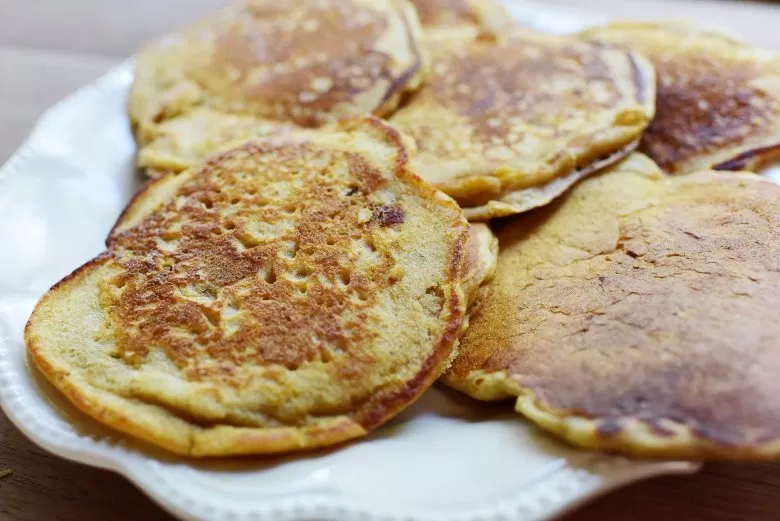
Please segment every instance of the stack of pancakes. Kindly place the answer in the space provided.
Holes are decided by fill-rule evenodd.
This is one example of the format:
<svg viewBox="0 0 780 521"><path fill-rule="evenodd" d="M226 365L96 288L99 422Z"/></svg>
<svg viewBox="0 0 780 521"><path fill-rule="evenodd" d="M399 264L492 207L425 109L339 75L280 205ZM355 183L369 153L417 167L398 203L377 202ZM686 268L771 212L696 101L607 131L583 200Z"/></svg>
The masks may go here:
<svg viewBox="0 0 780 521"><path fill-rule="evenodd" d="M575 445L656 458L773 458L780 455L780 384L780 327L770 316L780 303L780 187L750 172L780 157L780 58L729 35L680 23L617 23L566 37L541 34L516 26L497 0L247 0L140 50L128 110L139 148L137 165L154 178L131 201L107 238L106 251L62 280L40 300L26 328L27 347L36 366L80 409L108 426L176 453L197 457L288 452L332 445L366 435L408 406L437 380L478 400L515 399L517 411L543 429Z"/></svg>

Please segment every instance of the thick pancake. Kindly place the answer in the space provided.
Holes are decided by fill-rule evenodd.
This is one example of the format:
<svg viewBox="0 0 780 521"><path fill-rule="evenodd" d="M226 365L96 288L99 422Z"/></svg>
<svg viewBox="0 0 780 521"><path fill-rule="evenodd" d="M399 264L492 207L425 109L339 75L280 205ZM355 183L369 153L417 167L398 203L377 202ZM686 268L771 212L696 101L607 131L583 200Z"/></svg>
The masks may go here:
<svg viewBox="0 0 780 521"><path fill-rule="evenodd" d="M549 36L534 36L523 32L497 44L480 41L455 46L447 53L435 54L430 80L408 104L391 117L390 123L416 141L417 151L413 158L414 170L458 200L470 219L481 220L518 213L546 203L586 173L620 159L637 143L654 112L655 82L652 68L646 60L632 53L602 45Z"/></svg>
<svg viewBox="0 0 780 521"><path fill-rule="evenodd" d="M417 11L420 22L422 26L424 40L429 43L450 41L454 39L472 39L482 36L495 36L500 34L511 25L512 18L504 6L502 0L410 0Z"/></svg>
<svg viewBox="0 0 780 521"><path fill-rule="evenodd" d="M142 150L139 159L141 167L164 170L192 165L192 154L199 160L223 134L233 138L289 132L292 126L312 127L370 113L385 115L395 108L403 94L417 87L422 80L423 70L419 38L420 27L414 8L404 0L244 0L180 32L151 43L139 51L129 102L129 113L139 144L153 150ZM219 131L212 135L201 132L205 119Z"/></svg>
<svg viewBox="0 0 780 521"><path fill-rule="evenodd" d="M657 113L641 144L641 150L653 158L662 168L671 173L687 173L704 169L757 171L780 157L780 58L777 53L756 48L735 37L708 29L677 23L618 22L611 25L591 29L583 33L583 37L626 46L644 54L654 63L657 74Z"/></svg>
<svg viewBox="0 0 780 521"><path fill-rule="evenodd" d="M619 451L640 457L685 458L762 459L780 456L780 325L775 317L780 301L780 187L753 174L710 172L667 178L646 156L636 155L611 170L583 181L562 199L545 208L500 223L496 228L501 248L491 297L474 317L460 344L459 354L443 378L446 383L481 400L496 400L517 396L516 410L556 436L581 447Z"/></svg>
<svg viewBox="0 0 780 521"><path fill-rule="evenodd" d="M455 202L410 172L399 134L375 118L340 123L338 130L322 131L308 141L281 145L259 140L245 142L179 174L169 174L149 184L128 207L107 241L108 250L59 283L38 304L26 328L27 347L35 364L77 407L106 425L174 452L196 457L287 452L331 445L367 434L411 403L441 374L461 331L466 309L461 277L468 224Z"/></svg>

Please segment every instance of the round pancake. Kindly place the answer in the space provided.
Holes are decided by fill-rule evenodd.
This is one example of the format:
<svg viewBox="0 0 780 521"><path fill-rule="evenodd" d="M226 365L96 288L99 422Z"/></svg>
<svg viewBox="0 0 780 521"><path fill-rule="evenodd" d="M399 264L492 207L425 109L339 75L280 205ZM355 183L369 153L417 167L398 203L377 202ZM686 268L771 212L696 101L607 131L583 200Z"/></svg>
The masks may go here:
<svg viewBox="0 0 780 521"><path fill-rule="evenodd" d="M439 41L446 42L455 39L472 39L482 36L495 36L500 34L510 26L512 18L504 6L502 0L410 0L416 9L423 31L423 37L425 41L430 43Z"/></svg>
<svg viewBox="0 0 780 521"><path fill-rule="evenodd" d="M621 158L636 144L654 113L654 73L648 62L635 54L606 46L551 36L532 36L525 31L499 43L477 41L454 46L448 53L435 53L430 80L408 104L391 117L390 123L415 141L417 150L412 161L414 170L457 200L469 219L482 220L522 212L546 203L563 192L580 177Z"/></svg>
<svg viewBox="0 0 780 521"><path fill-rule="evenodd" d="M460 344L459 353L443 380L449 385L483 401L517 397L516 409L542 428L577 446L623 452L637 457L751 459L776 458L780 453L780 382L780 326L774 316L780 303L780 187L753 174L708 172L667 178L646 156L636 155L605 173L584 180L565 197L545 208L500 223L495 230L501 246L491 297L474 317Z"/></svg>
<svg viewBox="0 0 780 521"><path fill-rule="evenodd" d="M200 123L207 116L224 133L246 137L289 131L290 125L312 127L370 113L385 115L395 108L403 94L418 87L423 77L419 22L413 7L404 0L243 0L182 31L146 45L138 54L128 110L139 144L143 147L161 138L166 143L154 145L170 156L182 147L190 151L207 149L214 137L199 133ZM158 165L153 161L158 155L147 153L142 159L143 165L165 171L171 163L193 164L186 154ZM170 119L182 121L165 126ZM193 115L199 109L208 113Z"/></svg>
<svg viewBox="0 0 780 521"><path fill-rule="evenodd" d="M657 114L643 138L641 149L669 173L688 173L704 169L757 171L767 164L780 159L780 65L780 59L776 53L756 48L733 36L712 30L679 23L617 22L608 26L593 28L583 33L583 38L622 45L642 53L653 62L657 73Z"/></svg>
<svg viewBox="0 0 780 521"><path fill-rule="evenodd" d="M197 457L288 452L326 446L365 435L409 405L442 373L461 331L466 309L461 273L469 225L455 202L410 172L399 134L376 118L345 122L306 141L280 144L255 139L219 153L195 168L158 178L139 193L119 220L107 241L107 251L60 282L38 303L25 331L30 356L46 377L79 408L102 423L173 452Z"/></svg>

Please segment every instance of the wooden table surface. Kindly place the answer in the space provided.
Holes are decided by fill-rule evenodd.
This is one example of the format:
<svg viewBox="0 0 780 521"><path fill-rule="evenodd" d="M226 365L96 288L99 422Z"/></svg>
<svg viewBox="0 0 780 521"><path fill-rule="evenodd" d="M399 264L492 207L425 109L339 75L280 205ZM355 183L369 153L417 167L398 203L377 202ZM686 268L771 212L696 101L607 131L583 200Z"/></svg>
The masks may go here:
<svg viewBox="0 0 780 521"><path fill-rule="evenodd" d="M223 3L217 0L0 0L0 162L5 160L22 141L36 119L44 109L74 89L92 80L123 57L131 54L139 42L196 17ZM0 470L11 467L13 475L0 479L0 521L28 521L167 520L171 519L123 479L113 474L64 461L45 453L26 440L0 412ZM688 520L693 521L780 520L780 463L759 465L711 464L695 476L659 478L616 491L578 510L564 521ZM685 17L713 22L736 29L760 45L780 49L780 4L717 0L559 0L550 3L583 6L617 16L638 18Z"/></svg>

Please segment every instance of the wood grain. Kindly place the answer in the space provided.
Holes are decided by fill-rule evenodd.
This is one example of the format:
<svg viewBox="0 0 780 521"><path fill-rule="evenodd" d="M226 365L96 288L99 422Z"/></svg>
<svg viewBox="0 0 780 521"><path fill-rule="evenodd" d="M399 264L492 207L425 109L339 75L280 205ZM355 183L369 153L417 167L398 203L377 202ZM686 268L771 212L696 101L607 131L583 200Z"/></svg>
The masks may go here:
<svg viewBox="0 0 780 521"><path fill-rule="evenodd" d="M135 49L139 42L195 18L225 2L213 0L0 0L0 161L4 161L23 140L42 110L79 86L87 83ZM118 521L159 521L172 519L123 479L107 472L71 463L49 455L29 443L0 412L0 469L13 468L13 474L0 480L0 521L96 521L110 519ZM780 464L744 465L712 464L695 476L653 479L612 493L567 516L564 521L649 521L664 520L711 521L780 520ZM689 17L728 26L766 47L780 48L780 7L767 3L714 0L590 0L587 7L617 16L648 19ZM583 6L582 0L556 0L560 5Z"/></svg>

